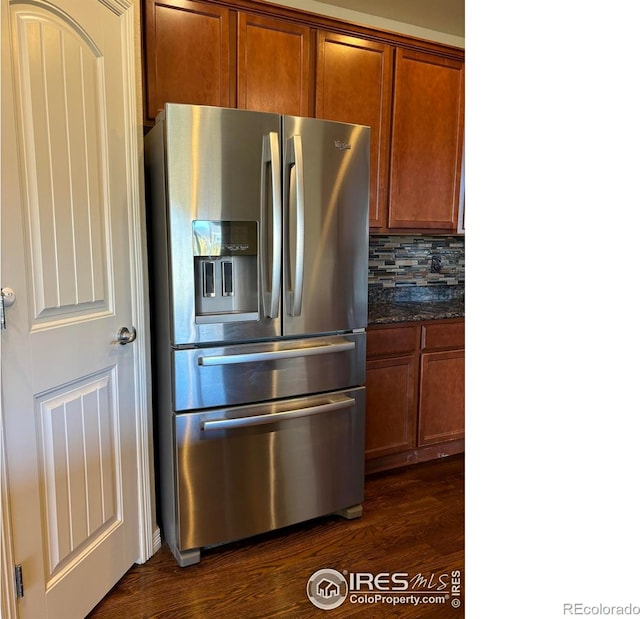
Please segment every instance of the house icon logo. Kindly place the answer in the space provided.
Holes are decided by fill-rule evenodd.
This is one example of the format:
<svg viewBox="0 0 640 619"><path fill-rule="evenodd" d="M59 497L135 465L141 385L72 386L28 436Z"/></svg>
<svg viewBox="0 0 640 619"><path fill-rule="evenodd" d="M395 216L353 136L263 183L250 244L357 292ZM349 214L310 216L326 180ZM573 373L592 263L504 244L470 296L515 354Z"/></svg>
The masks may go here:
<svg viewBox="0 0 640 619"><path fill-rule="evenodd" d="M320 569L313 574L309 579L307 585L307 595L310 601L317 607L324 610L330 610L336 608L342 604L347 597L348 589L348 585L344 576L338 571L331 569Z"/></svg>

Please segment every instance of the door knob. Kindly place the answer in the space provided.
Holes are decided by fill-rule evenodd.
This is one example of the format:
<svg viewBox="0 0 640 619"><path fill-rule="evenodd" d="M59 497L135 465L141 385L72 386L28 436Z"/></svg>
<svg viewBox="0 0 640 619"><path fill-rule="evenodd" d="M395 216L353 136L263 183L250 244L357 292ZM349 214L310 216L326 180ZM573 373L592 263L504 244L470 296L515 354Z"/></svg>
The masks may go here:
<svg viewBox="0 0 640 619"><path fill-rule="evenodd" d="M124 345L133 342L136 338L137 335L135 327L131 327L131 331L126 327L121 327L118 331L116 340L120 345Z"/></svg>

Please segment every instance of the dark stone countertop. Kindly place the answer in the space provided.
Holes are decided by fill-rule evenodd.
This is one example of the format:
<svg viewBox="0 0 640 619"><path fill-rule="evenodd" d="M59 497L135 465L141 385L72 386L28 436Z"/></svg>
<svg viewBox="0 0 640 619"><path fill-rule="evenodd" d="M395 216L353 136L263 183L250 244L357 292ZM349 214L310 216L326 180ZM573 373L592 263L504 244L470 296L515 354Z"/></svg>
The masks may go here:
<svg viewBox="0 0 640 619"><path fill-rule="evenodd" d="M448 302L444 301L416 303L414 302L380 303L368 306L368 324L382 324L421 321L455 318L464 318L464 301L457 300Z"/></svg>
<svg viewBox="0 0 640 619"><path fill-rule="evenodd" d="M369 296L368 317L368 325L381 324L387 324L457 318L464 318L464 289L457 286L427 291L427 287L404 289L378 289L370 290Z"/></svg>

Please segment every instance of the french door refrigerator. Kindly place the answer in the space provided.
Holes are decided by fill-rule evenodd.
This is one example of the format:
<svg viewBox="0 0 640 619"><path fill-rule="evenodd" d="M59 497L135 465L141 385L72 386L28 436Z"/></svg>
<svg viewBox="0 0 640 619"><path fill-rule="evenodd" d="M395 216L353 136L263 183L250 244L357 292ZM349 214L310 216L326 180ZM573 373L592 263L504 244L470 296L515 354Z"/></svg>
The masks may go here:
<svg viewBox="0 0 640 619"><path fill-rule="evenodd" d="M357 517L362 511L364 477L365 351L367 316L369 145L369 127L290 116L214 107L167 104L144 141L150 226L155 422L158 434L159 500L163 534L181 567L199 562L201 550L327 514Z"/></svg>

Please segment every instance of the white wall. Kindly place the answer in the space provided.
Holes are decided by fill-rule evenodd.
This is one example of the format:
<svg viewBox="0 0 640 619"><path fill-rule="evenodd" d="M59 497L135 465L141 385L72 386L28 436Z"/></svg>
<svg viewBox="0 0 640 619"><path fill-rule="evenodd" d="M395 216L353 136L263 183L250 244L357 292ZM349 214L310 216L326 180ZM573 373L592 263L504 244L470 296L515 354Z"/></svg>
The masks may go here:
<svg viewBox="0 0 640 619"><path fill-rule="evenodd" d="M269 0L274 3L332 17L345 21L408 35L461 48L465 48L465 38L408 24L327 4L316 0Z"/></svg>

